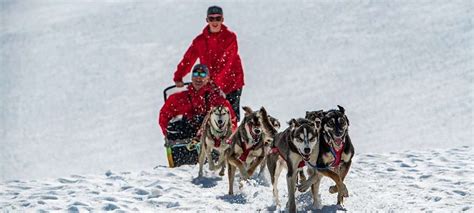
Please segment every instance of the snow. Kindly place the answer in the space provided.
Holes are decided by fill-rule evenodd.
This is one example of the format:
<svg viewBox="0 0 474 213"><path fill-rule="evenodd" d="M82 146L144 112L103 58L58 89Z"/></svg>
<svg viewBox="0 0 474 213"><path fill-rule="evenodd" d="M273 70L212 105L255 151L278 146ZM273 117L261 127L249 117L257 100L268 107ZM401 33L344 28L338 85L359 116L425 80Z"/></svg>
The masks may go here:
<svg viewBox="0 0 474 213"><path fill-rule="evenodd" d="M249 212L284 210L284 204L287 199L285 174L281 174L279 183L280 199L283 203L283 207L278 207L273 203L271 187L268 183L269 177L256 177L245 183L241 191L235 182L236 195L227 195L228 187L227 176L221 177L217 173L209 172L205 173L203 178L197 178L198 166L184 166L174 169L160 166L153 169L139 172L117 172L109 171L102 175L73 175L61 178L50 178L39 181L33 180L17 180L0 183L0 207L8 211L16 211L30 209L49 211L100 211L113 210L154 212L159 211L177 211L210 212L217 211L228 212L232 211ZM320 192L323 206L322 212L333 212L338 210L359 211L435 211L439 212L452 211L472 211L474 200L472 192L474 188L474 167L472 163L474 159L474 150L466 145L458 148L423 151L413 151L402 153L368 154L358 154L354 159L353 166L345 182L350 196L345 201L344 208L336 205L336 195L329 194L328 187L334 183L326 178L322 180ZM298 210L305 211L313 210L311 206L312 202L310 191L303 193L296 192Z"/></svg>
<svg viewBox="0 0 474 213"><path fill-rule="evenodd" d="M162 134L155 119L163 103L162 90L172 84L172 74L190 42L203 29L205 12L208 6L218 4L224 8L225 22L238 36L239 50L244 66L246 83L241 102L254 108L265 106L268 112L283 123L291 118L304 116L305 111L334 108L339 104L345 108L350 120L350 132L356 151L353 167L346 181L350 194L343 207L350 211L401 210L434 211L472 211L472 181L466 177L472 176L473 118L473 2L467 0L445 1L281 1L150 1L24 1L2 0L0 4L0 184L0 209L13 210L112 210L212 210L231 211L237 208L243 211L274 210L270 187L254 182L248 183L237 196L226 196L227 180L210 173L209 179L193 181L198 171L192 166L167 170ZM336 211L335 197L324 190L331 184L327 180L322 186L321 194L326 211ZM300 193L298 206L302 211L310 208L310 195ZM286 196L285 180L280 178L280 196ZM108 170L112 171L109 176L92 174L103 174Z"/></svg>

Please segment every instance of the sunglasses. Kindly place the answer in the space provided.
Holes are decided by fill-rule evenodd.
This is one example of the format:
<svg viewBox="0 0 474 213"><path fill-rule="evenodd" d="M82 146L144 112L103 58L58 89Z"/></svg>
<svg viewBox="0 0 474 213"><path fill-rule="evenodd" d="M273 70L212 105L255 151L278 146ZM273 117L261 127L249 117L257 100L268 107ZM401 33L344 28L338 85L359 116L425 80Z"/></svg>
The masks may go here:
<svg viewBox="0 0 474 213"><path fill-rule="evenodd" d="M222 21L222 16L218 16L212 17L213 16L209 16L207 17L209 22L212 22L217 21L218 22Z"/></svg>
<svg viewBox="0 0 474 213"><path fill-rule="evenodd" d="M192 72L192 77L200 77L204 78L208 75L207 74L206 72L201 72L197 71L199 72Z"/></svg>

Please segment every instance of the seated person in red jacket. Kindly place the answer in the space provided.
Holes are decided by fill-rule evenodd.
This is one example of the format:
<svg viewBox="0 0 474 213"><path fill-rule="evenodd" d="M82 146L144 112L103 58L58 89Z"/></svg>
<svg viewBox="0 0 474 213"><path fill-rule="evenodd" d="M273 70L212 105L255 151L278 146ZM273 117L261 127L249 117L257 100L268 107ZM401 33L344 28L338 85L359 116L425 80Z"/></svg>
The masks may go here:
<svg viewBox="0 0 474 213"><path fill-rule="evenodd" d="M222 105L228 107L232 120L233 128L237 127L237 121L235 113L230 104L225 98L221 90L210 81L209 71L206 65L198 64L194 66L192 73L192 83L188 85L187 90L171 95L166 101L160 111L159 118L159 123L164 135L169 140L184 139L194 137L199 129L204 118L210 109L215 106Z"/></svg>

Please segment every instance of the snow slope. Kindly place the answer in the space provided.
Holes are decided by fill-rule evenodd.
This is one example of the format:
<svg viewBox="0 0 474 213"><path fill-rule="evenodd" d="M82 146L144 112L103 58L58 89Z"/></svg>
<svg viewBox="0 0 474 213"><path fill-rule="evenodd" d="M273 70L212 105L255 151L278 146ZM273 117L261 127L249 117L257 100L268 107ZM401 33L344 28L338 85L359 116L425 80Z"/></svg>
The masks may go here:
<svg viewBox="0 0 474 213"><path fill-rule="evenodd" d="M472 173L472 167L462 159L472 160L472 153L452 155L447 151L473 145L473 20L473 2L468 0L442 1L272 1L152 1L24 1L2 0L0 4L0 177L2 184L2 201L16 206L19 200L11 200L10 196L55 196L63 204L70 204L63 189L44 189L42 184L78 188L56 180L59 176L74 181L82 178L67 176L74 173L84 177L84 188L105 187L133 197L133 189L121 192L116 183L104 185L110 179L87 174L100 174L107 170L132 172L128 174L117 173L136 187L151 190L147 185L162 179L181 178L189 187L195 168L172 170L161 168L150 171L156 165L166 165L161 132L155 119L163 102L162 89L171 84L173 71L191 41L204 27L205 9L214 3L223 6L227 25L238 34L239 51L244 63L246 86L243 92L242 104L254 107L265 106L270 114L284 122L291 118L303 116L306 110L331 109L338 104L345 107L351 123L351 136L359 156L349 183L353 193L347 204L352 209L363 210L367 199L378 199L377 192L390 193L379 201L384 209L434 209L439 205L451 210L470 209L472 183L456 177ZM442 169L429 166L430 158L447 169L452 181L439 189ZM402 185L391 194L386 185L390 177L396 182L411 181L423 189ZM423 161L422 166L414 172L391 161L411 161L415 158ZM364 179L363 171L379 171L379 165L399 171L374 174L375 181ZM265 196L265 202L257 208L267 208L271 199L268 190L256 186L258 196ZM100 197L98 201L87 201L88 208L99 209ZM375 158L373 166L363 167L361 162L370 162L369 152ZM425 153L417 157L407 157L404 151ZM218 191L209 191L216 196L223 196L224 187L219 187ZM166 189L172 184L158 183L164 190L179 191L184 189ZM432 153L434 149L447 158L445 162ZM24 190L15 189L15 184L32 187ZM141 184L138 171L147 171ZM168 206L180 208L196 203L190 203ZM325 205L332 205L334 199L325 199ZM416 197L421 189L425 196ZM213 181L225 186L225 181ZM12 195L5 191L13 187ZM254 203L243 196L247 204ZM421 204L422 200L435 206ZM449 208L454 201L460 204ZM357 185L359 181L372 183ZM430 178L419 178L429 173ZM223 198L222 203L233 202ZM87 191L79 191L82 197ZM406 173L410 178L399 176Z"/></svg>
<svg viewBox="0 0 474 213"><path fill-rule="evenodd" d="M204 178L197 179L198 168L194 166L187 166L171 169L162 166L154 169L140 172L108 172L102 175L74 175L66 177L44 179L40 181L8 181L0 184L0 210L13 211L35 210L40 211L65 211L73 212L82 211L119 211L159 212L172 211L213 212L217 211L228 212L253 212L283 210L287 199L285 174L281 174L279 185L280 197L283 207L276 207L272 199L272 189L266 182L269 178L257 178L245 183L243 188L239 191L237 181L235 184L236 194L232 196L227 195L228 181L226 176L220 178L217 173L208 172ZM347 210L351 212L398 211L417 211L453 212L465 211L472 212L474 200L473 192L474 184L472 177L474 173L473 161L474 151L471 147L464 146L456 148L381 154L360 154L355 157L353 166L346 180L346 184L350 195L345 201L344 208L336 205L336 195L329 194L328 189L333 183L328 179L323 179L321 186L322 212L334 212L338 210ZM302 193L296 192L298 210L311 211L312 198L310 192Z"/></svg>

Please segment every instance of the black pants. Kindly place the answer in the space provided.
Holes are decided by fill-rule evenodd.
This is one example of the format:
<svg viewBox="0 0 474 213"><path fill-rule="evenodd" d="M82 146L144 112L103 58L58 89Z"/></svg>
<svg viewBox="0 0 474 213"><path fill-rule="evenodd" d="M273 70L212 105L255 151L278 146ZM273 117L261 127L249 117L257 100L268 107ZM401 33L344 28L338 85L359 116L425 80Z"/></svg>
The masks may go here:
<svg viewBox="0 0 474 213"><path fill-rule="evenodd" d="M168 140L172 140L183 139L193 138L196 134L203 120L204 116L195 116L191 121L185 118L182 119L177 121L168 123L167 130L167 136Z"/></svg>
<svg viewBox="0 0 474 213"><path fill-rule="evenodd" d="M189 122L186 119L182 118L184 119L173 122L170 122L167 127L167 136L168 140L173 140L190 138L194 136L194 131L192 127Z"/></svg>
<svg viewBox="0 0 474 213"><path fill-rule="evenodd" d="M226 98L230 103L236 115L237 119L237 121L240 121L240 99L242 91L242 89L240 89L233 91L226 95Z"/></svg>

